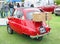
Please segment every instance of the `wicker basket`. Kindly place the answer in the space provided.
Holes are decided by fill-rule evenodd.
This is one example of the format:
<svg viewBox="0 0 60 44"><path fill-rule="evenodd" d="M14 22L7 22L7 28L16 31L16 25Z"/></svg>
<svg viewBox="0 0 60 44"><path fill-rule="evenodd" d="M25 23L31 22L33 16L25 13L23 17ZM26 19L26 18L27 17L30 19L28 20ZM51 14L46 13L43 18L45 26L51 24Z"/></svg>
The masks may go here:
<svg viewBox="0 0 60 44"><path fill-rule="evenodd" d="M45 12L45 20L51 20L52 17L52 13L50 12Z"/></svg>
<svg viewBox="0 0 60 44"><path fill-rule="evenodd" d="M42 21L51 20L51 13L46 13L42 12L40 13L34 13L33 16L33 21L39 22Z"/></svg>

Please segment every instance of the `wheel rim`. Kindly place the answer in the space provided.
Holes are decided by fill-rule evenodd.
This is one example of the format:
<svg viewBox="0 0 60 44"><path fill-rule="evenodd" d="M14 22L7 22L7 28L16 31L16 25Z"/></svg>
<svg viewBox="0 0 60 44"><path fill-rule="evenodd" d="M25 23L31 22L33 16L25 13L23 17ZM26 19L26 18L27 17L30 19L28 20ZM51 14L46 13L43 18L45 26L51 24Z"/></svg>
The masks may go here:
<svg viewBox="0 0 60 44"><path fill-rule="evenodd" d="M9 26L7 31L9 32L7 33L11 33L11 28Z"/></svg>

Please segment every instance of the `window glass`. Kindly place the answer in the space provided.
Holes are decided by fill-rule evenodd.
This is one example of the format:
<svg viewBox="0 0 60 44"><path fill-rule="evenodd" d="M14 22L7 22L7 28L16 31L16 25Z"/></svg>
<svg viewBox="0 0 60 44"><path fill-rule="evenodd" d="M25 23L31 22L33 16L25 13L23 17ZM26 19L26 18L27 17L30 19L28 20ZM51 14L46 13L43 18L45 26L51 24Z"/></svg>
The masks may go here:
<svg viewBox="0 0 60 44"><path fill-rule="evenodd" d="M15 17L19 18L23 16L23 15L22 11L18 10L15 10L14 15Z"/></svg>
<svg viewBox="0 0 60 44"><path fill-rule="evenodd" d="M15 10L14 15L15 16L17 12L17 10Z"/></svg>
<svg viewBox="0 0 60 44"><path fill-rule="evenodd" d="M33 13L37 12L41 12L39 11L31 11L27 13L26 17L28 20L32 20L32 17Z"/></svg>

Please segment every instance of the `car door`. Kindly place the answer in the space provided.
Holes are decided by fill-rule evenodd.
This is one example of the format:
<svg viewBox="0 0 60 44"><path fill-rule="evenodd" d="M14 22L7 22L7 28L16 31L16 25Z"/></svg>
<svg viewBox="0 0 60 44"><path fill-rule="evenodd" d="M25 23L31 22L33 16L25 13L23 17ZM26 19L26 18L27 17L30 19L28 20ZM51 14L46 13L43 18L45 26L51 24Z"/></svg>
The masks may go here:
<svg viewBox="0 0 60 44"><path fill-rule="evenodd" d="M13 13L13 17L11 17L10 24L11 28L18 33L22 33L22 23L23 21L20 17L24 16L21 14L23 14L22 11L18 10L15 10L14 15Z"/></svg>

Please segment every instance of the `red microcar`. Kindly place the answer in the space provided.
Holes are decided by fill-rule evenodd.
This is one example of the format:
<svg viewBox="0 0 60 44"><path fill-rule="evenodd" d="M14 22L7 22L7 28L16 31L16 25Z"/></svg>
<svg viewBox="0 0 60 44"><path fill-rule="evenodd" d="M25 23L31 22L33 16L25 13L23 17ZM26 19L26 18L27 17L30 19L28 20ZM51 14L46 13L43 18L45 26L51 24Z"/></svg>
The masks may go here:
<svg viewBox="0 0 60 44"><path fill-rule="evenodd" d="M55 8L58 6L54 5L48 5L50 6L45 6L37 7L43 12L52 12L53 13Z"/></svg>
<svg viewBox="0 0 60 44"><path fill-rule="evenodd" d="M13 34L13 31L17 32L19 34L24 34L31 37L32 38L36 38L42 40L43 36L48 34L50 31L50 27L45 23L41 21L42 22L36 22L32 20L32 14L35 12L41 12L39 9L35 8L16 8L13 14L13 16L8 17L7 27L7 31L9 34Z"/></svg>

